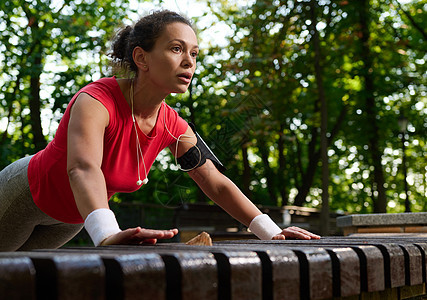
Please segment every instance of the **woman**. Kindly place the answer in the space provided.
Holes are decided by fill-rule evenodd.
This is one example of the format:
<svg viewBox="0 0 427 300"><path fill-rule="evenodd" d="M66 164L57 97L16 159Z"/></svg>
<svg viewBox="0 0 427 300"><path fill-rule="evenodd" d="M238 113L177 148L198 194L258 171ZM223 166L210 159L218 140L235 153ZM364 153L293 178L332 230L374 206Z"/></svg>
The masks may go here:
<svg viewBox="0 0 427 300"><path fill-rule="evenodd" d="M133 75L131 79L103 78L86 86L73 97L61 121L54 139L46 148L33 156L22 159L5 168L0 174L0 251L27 250L41 248L58 248L67 242L85 226L95 245L155 243L157 239L173 238L179 230L154 230L137 227L121 230L107 201L115 192L133 192L148 182L148 172L157 155L162 149L169 147L174 156L192 165L185 170L189 175L210 198L235 218L247 226L261 239L285 239L286 237L308 239L320 237L295 226L282 230L266 215L262 214L229 179L217 170L217 166L201 147L193 131L163 100L171 93L184 93L187 89L195 70L198 47L196 35L189 21L178 14L168 11L160 11L147 16L134 25L121 30L114 41L112 55L115 62Z"/></svg>

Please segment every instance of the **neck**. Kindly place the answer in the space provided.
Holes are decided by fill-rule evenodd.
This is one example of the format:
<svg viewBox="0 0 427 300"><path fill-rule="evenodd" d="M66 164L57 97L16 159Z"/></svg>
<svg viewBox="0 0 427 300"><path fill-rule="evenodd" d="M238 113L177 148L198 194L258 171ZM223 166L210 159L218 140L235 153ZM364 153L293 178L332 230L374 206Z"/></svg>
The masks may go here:
<svg viewBox="0 0 427 300"><path fill-rule="evenodd" d="M132 97L132 93L133 91L133 112L134 116L145 119L150 118L156 116L159 109L167 94L155 92L155 89L151 88L145 81L137 77L129 82L129 97L131 101ZM133 88L130 87L133 83ZM132 103L128 104L132 105Z"/></svg>

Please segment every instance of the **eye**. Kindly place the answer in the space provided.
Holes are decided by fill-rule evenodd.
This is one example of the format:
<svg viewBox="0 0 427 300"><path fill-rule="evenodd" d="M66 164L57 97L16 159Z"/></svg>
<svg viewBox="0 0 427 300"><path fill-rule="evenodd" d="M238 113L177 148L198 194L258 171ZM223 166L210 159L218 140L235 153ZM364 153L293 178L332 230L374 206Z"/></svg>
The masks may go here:
<svg viewBox="0 0 427 300"><path fill-rule="evenodd" d="M171 50L174 52L179 53L183 50L182 49L180 46L173 46Z"/></svg>
<svg viewBox="0 0 427 300"><path fill-rule="evenodd" d="M194 51L196 52L192 52L191 55L192 57L196 58L198 56L198 52Z"/></svg>

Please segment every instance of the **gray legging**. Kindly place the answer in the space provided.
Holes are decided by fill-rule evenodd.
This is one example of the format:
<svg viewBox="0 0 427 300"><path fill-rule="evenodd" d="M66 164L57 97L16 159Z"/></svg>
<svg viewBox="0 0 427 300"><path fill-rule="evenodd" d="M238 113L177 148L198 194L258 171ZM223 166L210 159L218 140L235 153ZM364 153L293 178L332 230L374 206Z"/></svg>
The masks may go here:
<svg viewBox="0 0 427 300"><path fill-rule="evenodd" d="M15 162L8 166L0 172L0 251L25 251L33 249L54 249L60 247L70 240L83 228L83 224L67 224L54 219L43 212L36 206L31 195L27 175L28 165L31 157L25 157Z"/></svg>

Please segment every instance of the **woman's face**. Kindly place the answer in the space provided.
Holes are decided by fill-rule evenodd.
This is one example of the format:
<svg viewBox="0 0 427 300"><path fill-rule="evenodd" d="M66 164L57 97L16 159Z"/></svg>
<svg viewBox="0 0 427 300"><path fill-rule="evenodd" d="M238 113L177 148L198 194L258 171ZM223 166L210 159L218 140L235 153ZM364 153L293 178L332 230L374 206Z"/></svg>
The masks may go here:
<svg viewBox="0 0 427 300"><path fill-rule="evenodd" d="M196 64L196 60L199 50L196 36L192 28L184 23L176 22L167 25L161 35L157 40L152 50L146 53L145 57L147 66L146 74L151 82L160 92L171 93L182 93L187 90L195 70Z"/></svg>

